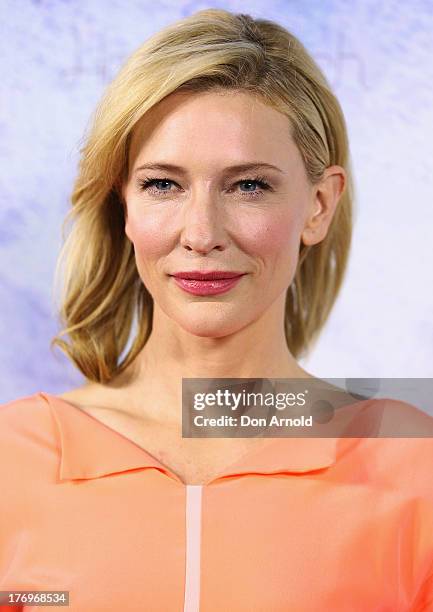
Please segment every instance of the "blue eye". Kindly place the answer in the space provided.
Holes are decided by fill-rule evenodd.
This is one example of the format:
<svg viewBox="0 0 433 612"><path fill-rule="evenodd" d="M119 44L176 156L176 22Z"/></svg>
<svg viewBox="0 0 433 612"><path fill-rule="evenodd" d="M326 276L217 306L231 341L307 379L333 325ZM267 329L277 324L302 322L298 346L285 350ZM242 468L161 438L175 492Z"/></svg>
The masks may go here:
<svg viewBox="0 0 433 612"><path fill-rule="evenodd" d="M141 180L139 181L140 189L144 191L145 190L157 183L166 183L173 182L168 179L163 178L161 179L149 179ZM165 191L167 190L162 190Z"/></svg>
<svg viewBox="0 0 433 612"><path fill-rule="evenodd" d="M268 183L265 181L263 177L255 177L257 178L245 179L244 179L235 184L249 183L252 184L254 183L258 185L259 185L262 190L266 190L270 188ZM247 192L241 192L244 193L259 193L255 191L253 192L249 191Z"/></svg>
<svg viewBox="0 0 433 612"><path fill-rule="evenodd" d="M154 187L162 183L171 183L175 184L175 182L168 178L147 178L139 180L139 187L141 191L147 191L158 196L164 193L171 193L172 189L162 189L156 188L156 190L152 192L151 187ZM234 185L249 184L255 184L260 187L260 191L255 190L241 191L242 195L247 195L255 197L259 197L263 195L263 191L271 189L264 177L258 176L251 178L246 178L236 182Z"/></svg>

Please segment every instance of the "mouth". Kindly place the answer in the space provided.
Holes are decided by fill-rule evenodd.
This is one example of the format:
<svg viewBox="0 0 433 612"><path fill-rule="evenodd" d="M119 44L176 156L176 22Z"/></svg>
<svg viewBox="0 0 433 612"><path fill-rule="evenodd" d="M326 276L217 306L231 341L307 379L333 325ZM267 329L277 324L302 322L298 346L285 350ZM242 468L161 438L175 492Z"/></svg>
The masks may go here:
<svg viewBox="0 0 433 612"><path fill-rule="evenodd" d="M196 280L201 281L227 279L235 278L240 276L244 274L243 272L233 271L190 271L174 273L172 276L178 278L182 278L188 280Z"/></svg>
<svg viewBox="0 0 433 612"><path fill-rule="evenodd" d="M183 272L171 275L178 286L185 291L191 294L200 296L213 295L224 293L230 290L237 285L245 273L231 272L219 272L214 271L210 272Z"/></svg>

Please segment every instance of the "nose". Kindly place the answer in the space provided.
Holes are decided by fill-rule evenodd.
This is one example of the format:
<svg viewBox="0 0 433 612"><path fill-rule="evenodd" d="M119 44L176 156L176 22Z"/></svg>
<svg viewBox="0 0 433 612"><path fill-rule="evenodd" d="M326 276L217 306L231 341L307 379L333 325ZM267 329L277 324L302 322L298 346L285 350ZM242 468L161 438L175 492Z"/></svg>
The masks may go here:
<svg viewBox="0 0 433 612"><path fill-rule="evenodd" d="M213 197L211 193L204 190L192 196L184 205L183 226L181 234L181 243L182 247L189 251L194 251L201 254L206 254L214 249L219 250L224 250L227 245L227 237L224 225L224 215L217 197Z"/></svg>

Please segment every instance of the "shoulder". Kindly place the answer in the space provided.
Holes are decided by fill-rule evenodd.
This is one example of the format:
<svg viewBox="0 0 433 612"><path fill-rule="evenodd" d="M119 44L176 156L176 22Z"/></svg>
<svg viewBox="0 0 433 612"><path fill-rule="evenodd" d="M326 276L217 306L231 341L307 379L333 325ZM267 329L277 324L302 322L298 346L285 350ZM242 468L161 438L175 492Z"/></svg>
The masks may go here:
<svg viewBox="0 0 433 612"><path fill-rule="evenodd" d="M21 452L25 453L39 446L53 443L55 431L55 424L48 404L40 393L36 393L31 395L23 396L7 402L0 404L0 465L6 458L10 464L10 454Z"/></svg>
<svg viewBox="0 0 433 612"><path fill-rule="evenodd" d="M37 507L37 499L43 498L42 487L55 478L59 459L59 445L55 422L49 405L39 392L0 404L0 566L0 578L2 574L2 560L10 561L15 553L17 534L28 528L32 520L32 510ZM2 557L2 548L6 555ZM10 553L8 557L8 546Z"/></svg>
<svg viewBox="0 0 433 612"><path fill-rule="evenodd" d="M22 397L0 404L0 489L2 493L0 497L0 516L9 516L9 522L15 520L15 514L24 517L18 512L25 507L32 504L32 494L37 496L40 483L50 474L54 472L58 463L59 453L59 441L55 422L49 406L42 396L38 393Z"/></svg>
<svg viewBox="0 0 433 612"><path fill-rule="evenodd" d="M114 411L120 408L122 412L125 412L124 406L125 402L125 391L118 394L112 389L101 384L88 382L82 386L71 389L61 394L57 394L56 397L78 407L82 410L89 413L100 410L105 411Z"/></svg>
<svg viewBox="0 0 433 612"><path fill-rule="evenodd" d="M380 426L375 436L363 439L359 447L357 461L361 462L360 469L378 485L384 488L394 489L413 498L424 499L433 508L433 417L412 404L399 400L385 398L374 400L371 405L379 415Z"/></svg>
<svg viewBox="0 0 433 612"><path fill-rule="evenodd" d="M103 397L104 386L98 383L88 382L80 386L73 388L56 396L70 402L81 404L89 403L100 401L100 398Z"/></svg>
<svg viewBox="0 0 433 612"><path fill-rule="evenodd" d="M385 435L392 435L404 437L428 438L433 439L433 398L432 401L432 406L425 407L431 411L429 413L408 402L389 398L375 400L380 403L382 407L382 426Z"/></svg>
<svg viewBox="0 0 433 612"><path fill-rule="evenodd" d="M20 397L0 404L0 422L2 426L13 426L25 421L26 419L33 418L40 412L43 407L43 401L39 393L33 393L35 394Z"/></svg>

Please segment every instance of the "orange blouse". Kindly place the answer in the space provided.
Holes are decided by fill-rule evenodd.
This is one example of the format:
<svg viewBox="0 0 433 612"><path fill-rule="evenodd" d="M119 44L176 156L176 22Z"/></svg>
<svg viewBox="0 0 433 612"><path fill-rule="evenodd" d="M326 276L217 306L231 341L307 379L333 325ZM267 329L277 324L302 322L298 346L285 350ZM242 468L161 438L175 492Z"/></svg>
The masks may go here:
<svg viewBox="0 0 433 612"><path fill-rule="evenodd" d="M270 438L265 445L246 454L204 485L185 485L180 478L143 448L64 399L41 391L0 405L0 591L69 591L70 612L319 612L433 612L433 438ZM20 609L0 604L0 610L53 610L52 606L24 604ZM391 408L394 404L430 419L408 403L376 399Z"/></svg>

